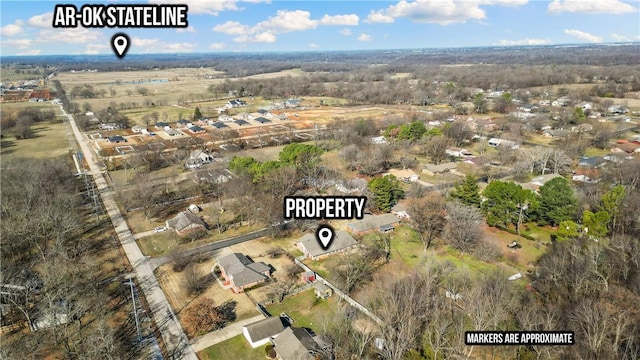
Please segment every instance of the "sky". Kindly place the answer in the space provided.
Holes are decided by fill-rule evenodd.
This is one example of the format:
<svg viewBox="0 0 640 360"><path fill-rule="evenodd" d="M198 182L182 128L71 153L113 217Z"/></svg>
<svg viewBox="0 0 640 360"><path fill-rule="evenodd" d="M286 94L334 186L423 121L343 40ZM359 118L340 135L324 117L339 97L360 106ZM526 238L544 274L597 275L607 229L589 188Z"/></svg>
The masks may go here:
<svg viewBox="0 0 640 360"><path fill-rule="evenodd" d="M353 0L349 1L219 0L154 0L73 2L61 1L79 7L85 4L142 4L174 3L187 5L189 27L181 29L53 28L52 21L56 1L0 1L0 55L41 55L112 54L110 39L116 32L124 32L131 38L128 54L150 53L312 51L431 48L606 43L640 41L640 0L554 0L550 1L512 0L409 0L383 1Z"/></svg>

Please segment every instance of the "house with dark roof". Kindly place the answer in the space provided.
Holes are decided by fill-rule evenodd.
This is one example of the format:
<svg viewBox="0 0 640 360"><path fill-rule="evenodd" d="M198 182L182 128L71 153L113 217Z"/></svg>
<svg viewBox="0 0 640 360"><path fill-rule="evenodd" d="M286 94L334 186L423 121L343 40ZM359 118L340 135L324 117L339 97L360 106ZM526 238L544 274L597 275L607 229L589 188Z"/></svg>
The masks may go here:
<svg viewBox="0 0 640 360"><path fill-rule="evenodd" d="M579 161L578 166L589 168L597 168L601 167L606 163L606 159L602 156L595 156L591 157L582 157Z"/></svg>
<svg viewBox="0 0 640 360"><path fill-rule="evenodd" d="M329 247L325 249L321 246L316 238L315 234L306 234L300 238L298 242L296 242L296 247L302 251L305 255L313 260L316 260L336 253L343 252L353 249L359 244L350 234L343 230L335 232L334 238Z"/></svg>
<svg viewBox="0 0 640 360"><path fill-rule="evenodd" d="M123 137L119 135L114 135L116 136L112 136L108 137L108 141L111 143L116 143L127 142L127 140Z"/></svg>
<svg viewBox="0 0 640 360"><path fill-rule="evenodd" d="M236 120L233 122L240 126L250 125L248 124L250 123L244 120L238 119L240 120Z"/></svg>
<svg viewBox="0 0 640 360"><path fill-rule="evenodd" d="M302 100L300 99L289 99L285 101L285 107L296 107L300 105Z"/></svg>
<svg viewBox="0 0 640 360"><path fill-rule="evenodd" d="M210 125L218 129L227 128L229 127L225 124L221 122L214 122Z"/></svg>
<svg viewBox="0 0 640 360"><path fill-rule="evenodd" d="M392 214L383 214L385 215L373 216L365 216L365 218L361 220L348 224L347 229L352 233L356 235L362 235L373 231L386 232L393 231L396 226L400 224L400 219L396 215Z"/></svg>
<svg viewBox="0 0 640 360"><path fill-rule="evenodd" d="M269 280L271 273L271 268L263 262L257 263L241 253L233 253L219 258L217 262L221 272L222 276L225 280L224 284L231 286L232 290L236 293L244 292L244 289L263 283Z"/></svg>
<svg viewBox="0 0 640 360"><path fill-rule="evenodd" d="M288 327L276 338L273 341L275 345L274 349L277 355L277 359L284 360L313 360L324 357L321 355L330 353L330 346L316 336L311 334L308 329Z"/></svg>
<svg viewBox="0 0 640 360"><path fill-rule="evenodd" d="M192 122L188 120L184 119L181 119L177 121L177 125L178 124L185 127L189 127L193 126Z"/></svg>
<svg viewBox="0 0 640 360"><path fill-rule="evenodd" d="M166 221L166 227L169 229L173 229L179 235L183 235L195 231L202 230L206 230L207 226L205 222L199 217L188 211L183 211L178 214L173 218Z"/></svg>
<svg viewBox="0 0 640 360"><path fill-rule="evenodd" d="M155 124L155 128L156 127L160 129L164 129L170 127L170 125L168 123L164 122L158 122Z"/></svg>
<svg viewBox="0 0 640 360"><path fill-rule="evenodd" d="M253 349L266 344L279 335L289 324L287 320L279 316L273 316L242 327L242 333Z"/></svg>
<svg viewBox="0 0 640 360"><path fill-rule="evenodd" d="M255 121L260 123L261 124L271 123L271 120L267 119L263 117L259 117L253 120L255 120Z"/></svg>
<svg viewBox="0 0 640 360"><path fill-rule="evenodd" d="M190 127L189 126L189 130L194 133L198 133L206 131L205 130L205 129L199 126L195 125Z"/></svg>
<svg viewBox="0 0 640 360"><path fill-rule="evenodd" d="M237 107L244 106L246 105L246 101L238 99L234 99L227 102L227 106L228 105L232 107Z"/></svg>

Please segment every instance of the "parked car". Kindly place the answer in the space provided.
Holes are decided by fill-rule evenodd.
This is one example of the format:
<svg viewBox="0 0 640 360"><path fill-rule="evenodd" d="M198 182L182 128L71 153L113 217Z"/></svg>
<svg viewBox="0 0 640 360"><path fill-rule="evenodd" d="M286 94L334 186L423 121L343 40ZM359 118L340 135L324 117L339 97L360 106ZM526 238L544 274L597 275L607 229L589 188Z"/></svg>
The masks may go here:
<svg viewBox="0 0 640 360"><path fill-rule="evenodd" d="M154 233L156 233L163 232L167 230L166 227L162 226L154 228Z"/></svg>

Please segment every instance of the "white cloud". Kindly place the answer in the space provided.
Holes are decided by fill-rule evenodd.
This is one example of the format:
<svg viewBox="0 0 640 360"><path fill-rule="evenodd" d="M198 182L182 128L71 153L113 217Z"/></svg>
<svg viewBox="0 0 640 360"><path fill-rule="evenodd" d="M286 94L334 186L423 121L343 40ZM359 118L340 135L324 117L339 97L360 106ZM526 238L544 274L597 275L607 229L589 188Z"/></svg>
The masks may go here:
<svg viewBox="0 0 640 360"><path fill-rule="evenodd" d="M178 1L172 0L150 0L149 3L160 4L184 4L188 6L188 14L207 14L217 16L222 11L237 11L242 9L237 4L238 1L234 0L217 0L213 1L193 0L182 0Z"/></svg>
<svg viewBox="0 0 640 360"><path fill-rule="evenodd" d="M194 33L196 32L194 27L190 25L186 28L180 28L176 29L176 32L181 33Z"/></svg>
<svg viewBox="0 0 640 360"><path fill-rule="evenodd" d="M574 29L565 29L564 32L566 34L577 38L586 42L601 42L603 41L602 37L597 36L589 33Z"/></svg>
<svg viewBox="0 0 640 360"><path fill-rule="evenodd" d="M78 44L93 43L97 42L102 35L101 31L92 30L81 28L76 28L54 29L52 28L47 30L42 30L39 32L37 42L44 43L61 43Z"/></svg>
<svg viewBox="0 0 640 360"><path fill-rule="evenodd" d="M93 54L108 53L110 49L110 46L103 44L88 44L86 47L86 54Z"/></svg>
<svg viewBox="0 0 640 360"><path fill-rule="evenodd" d="M353 34L352 33L351 29L347 28L340 30L340 34L341 34L345 36L349 36Z"/></svg>
<svg viewBox="0 0 640 360"><path fill-rule="evenodd" d="M38 55L41 53L41 50L37 49L34 49L23 52L20 52L15 55L21 56L25 56Z"/></svg>
<svg viewBox="0 0 640 360"><path fill-rule="evenodd" d="M372 40L371 36L365 33L361 33L357 38L358 41L364 41L362 42L370 41Z"/></svg>
<svg viewBox="0 0 640 360"><path fill-rule="evenodd" d="M264 31L266 32L259 33L254 36L251 40L251 42L270 43L271 43L275 42L277 38L276 37L271 31Z"/></svg>
<svg viewBox="0 0 640 360"><path fill-rule="evenodd" d="M630 40L627 36L621 35L614 33L612 33L611 36L615 41L621 41L619 42L626 41L630 41Z"/></svg>
<svg viewBox="0 0 640 360"><path fill-rule="evenodd" d="M325 14L320 20L320 24L325 25L332 25L353 26L357 26L359 23L359 19L358 15L353 14L345 15L338 15L332 16Z"/></svg>
<svg viewBox="0 0 640 360"><path fill-rule="evenodd" d="M556 13L568 12L577 13L600 14L606 13L613 14L618 14L631 13L637 11L638 9L627 3L617 0L553 0L548 6L547 10L551 13Z"/></svg>
<svg viewBox="0 0 640 360"><path fill-rule="evenodd" d="M320 47L318 44L312 43L308 45L310 48L315 48L313 49L318 48Z"/></svg>
<svg viewBox="0 0 640 360"><path fill-rule="evenodd" d="M212 30L216 32L221 32L230 35L242 35L249 34L250 30L249 26L240 23L236 21L227 21L227 22L215 26Z"/></svg>
<svg viewBox="0 0 640 360"><path fill-rule="evenodd" d="M10 39L8 40L4 40L1 42L3 47L4 46L9 47L14 47L18 49L26 49L30 46L32 45L33 41L30 39Z"/></svg>
<svg viewBox="0 0 640 360"><path fill-rule="evenodd" d="M10 24L0 28L0 35L4 37L11 37L20 34L23 30L21 26L15 23L14 24Z"/></svg>
<svg viewBox="0 0 640 360"><path fill-rule="evenodd" d="M372 11L368 16L366 20L365 21L369 23L392 23L394 22L394 18L390 16L383 14L381 10L376 12Z"/></svg>
<svg viewBox="0 0 640 360"><path fill-rule="evenodd" d="M197 48L198 44L185 42L171 43L162 41L156 38L148 38L132 37L132 42L130 50L137 53L178 52L190 52Z"/></svg>
<svg viewBox="0 0 640 360"><path fill-rule="evenodd" d="M53 12L50 12L42 14L33 16L27 21L28 25L39 28L46 29L51 29L52 27L53 16Z"/></svg>
<svg viewBox="0 0 640 360"><path fill-rule="evenodd" d="M485 10L480 6L520 6L526 4L529 0L444 0L440 1L420 0L411 1L401 0L399 2L384 9L372 11L367 18L367 22L376 23L391 23L397 18L406 17L416 22L431 23L446 25L457 23L463 23L469 20L484 20L486 16Z"/></svg>
<svg viewBox="0 0 640 360"><path fill-rule="evenodd" d="M283 33L295 31L303 31L313 29L318 26L319 21L310 19L310 12L302 10L296 10L292 11L284 10L278 10L275 16L269 17L268 20L258 23L254 28L255 32L271 30L274 33Z"/></svg>
<svg viewBox="0 0 640 360"><path fill-rule="evenodd" d="M500 40L497 44L497 45L504 46L512 46L533 45L544 45L549 44L552 42L550 40L546 39L538 39L524 38L526 39L516 40Z"/></svg>
<svg viewBox="0 0 640 360"><path fill-rule="evenodd" d="M219 50L225 48L225 44L221 43L214 43L210 44L210 49L215 50Z"/></svg>

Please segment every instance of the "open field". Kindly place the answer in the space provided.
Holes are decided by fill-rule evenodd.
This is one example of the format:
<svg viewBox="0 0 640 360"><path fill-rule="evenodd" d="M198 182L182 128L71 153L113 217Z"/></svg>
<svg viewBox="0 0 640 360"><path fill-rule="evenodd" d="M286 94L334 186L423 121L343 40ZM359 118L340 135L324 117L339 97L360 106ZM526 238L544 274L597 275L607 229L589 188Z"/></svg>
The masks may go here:
<svg viewBox="0 0 640 360"><path fill-rule="evenodd" d="M70 146L68 135L69 128L67 124L60 122L55 124L45 123L40 123L32 126L34 137L27 139L17 140L9 134L4 134L0 142L0 152L3 162L15 158L27 158L50 159L58 158L69 154Z"/></svg>
<svg viewBox="0 0 640 360"><path fill-rule="evenodd" d="M240 359L239 355L245 360L261 360L265 359L265 345L254 349L250 346L243 335L239 335L210 347L197 354L204 360L223 360Z"/></svg>

